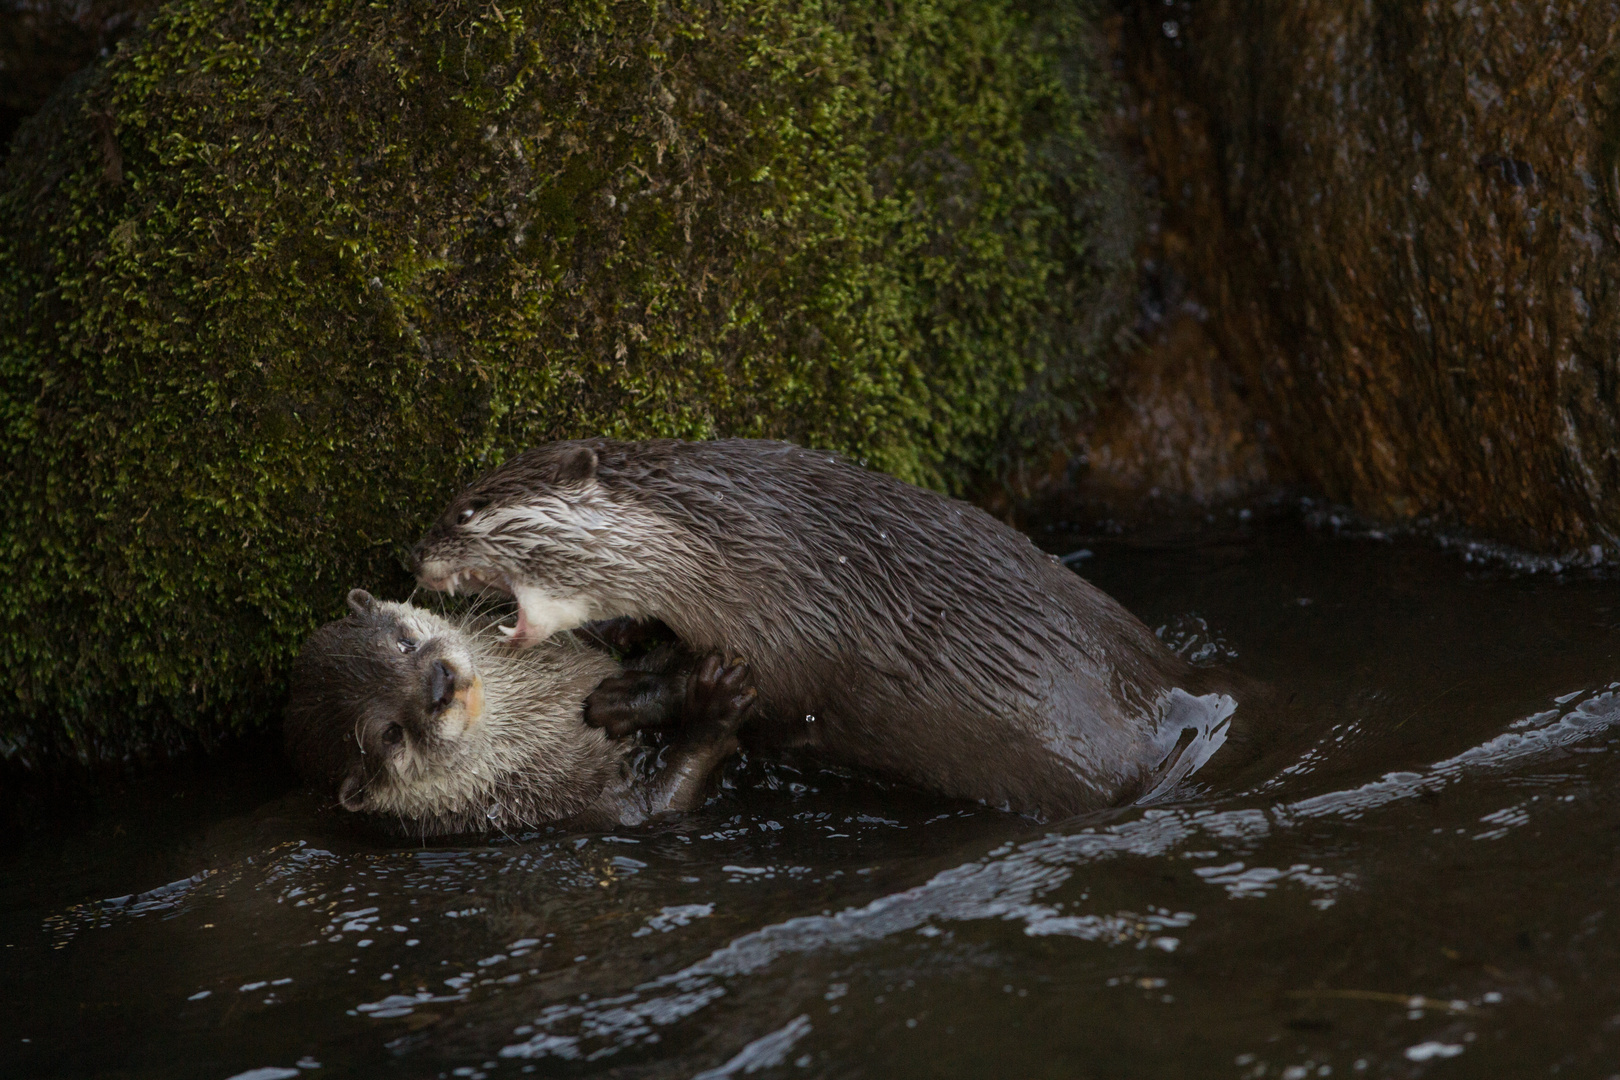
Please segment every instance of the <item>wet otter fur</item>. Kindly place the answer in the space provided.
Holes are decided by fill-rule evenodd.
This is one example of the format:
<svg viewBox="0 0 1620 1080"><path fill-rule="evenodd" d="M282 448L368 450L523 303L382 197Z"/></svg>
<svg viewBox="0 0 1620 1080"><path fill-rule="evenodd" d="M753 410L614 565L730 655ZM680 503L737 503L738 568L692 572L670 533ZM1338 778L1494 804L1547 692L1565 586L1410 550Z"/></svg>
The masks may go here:
<svg viewBox="0 0 1620 1080"><path fill-rule="evenodd" d="M735 731L754 701L746 667L669 648L649 652L638 661L644 670L628 673L606 652L564 635L520 654L507 646L486 618L453 620L408 604L379 601L358 588L348 595L349 615L312 633L294 665L283 733L289 757L306 781L337 794L339 804L396 833L422 837L505 831L559 823L588 829L638 824L655 814L700 806L708 776L736 747ZM609 689L596 718L624 729L681 721L681 742L669 748L650 776L634 767L632 740L612 737L582 721L591 694L604 682Z"/></svg>
<svg viewBox="0 0 1620 1080"><path fill-rule="evenodd" d="M458 494L414 551L419 583L440 590L492 588L515 596L521 615L507 631L519 644L535 645L588 620L622 616L661 620L695 652L733 650L748 658L759 690L759 707L746 732L751 744L801 746L938 791L1049 819L1155 796L1199 765L1224 741L1235 702L1211 690L1210 677L1171 654L1137 618L1015 531L972 506L864 469L834 454L756 440L624 442L594 439L551 444L522 453Z"/></svg>

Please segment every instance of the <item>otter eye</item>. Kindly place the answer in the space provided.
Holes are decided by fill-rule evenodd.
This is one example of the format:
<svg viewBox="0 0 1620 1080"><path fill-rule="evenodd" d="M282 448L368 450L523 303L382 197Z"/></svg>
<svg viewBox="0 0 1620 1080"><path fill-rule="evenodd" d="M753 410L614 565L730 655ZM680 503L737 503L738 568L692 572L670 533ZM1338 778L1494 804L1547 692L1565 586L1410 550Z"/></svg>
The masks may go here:
<svg viewBox="0 0 1620 1080"><path fill-rule="evenodd" d="M415 652L419 647L419 643L412 639L406 638L402 638L396 642L396 646L402 654L409 654Z"/></svg>
<svg viewBox="0 0 1620 1080"><path fill-rule="evenodd" d="M403 727L397 723L390 723L382 732L381 739L384 744L391 746L399 744L404 736Z"/></svg>

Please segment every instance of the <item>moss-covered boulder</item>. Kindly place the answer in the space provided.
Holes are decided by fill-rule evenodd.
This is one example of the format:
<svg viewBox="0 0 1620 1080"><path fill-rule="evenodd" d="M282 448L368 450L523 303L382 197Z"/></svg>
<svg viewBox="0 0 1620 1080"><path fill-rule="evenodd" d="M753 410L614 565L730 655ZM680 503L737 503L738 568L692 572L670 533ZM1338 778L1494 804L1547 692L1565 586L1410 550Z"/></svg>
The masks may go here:
<svg viewBox="0 0 1620 1080"><path fill-rule="evenodd" d="M1145 146L1166 198L1166 219L1216 334L1289 464L1332 496L1379 518L1468 529L1525 547L1559 554L1620 547L1620 94L1615 5L1582 0L1367 3L1362 0L1175 0L1162 5L1131 5L1124 18Z"/></svg>
<svg viewBox="0 0 1620 1080"><path fill-rule="evenodd" d="M399 555L458 484L529 443L578 435L778 436L844 450L915 481L957 489L1092 384L1131 242L1095 145L1094 58L1079 10L1005 0L460 3L246 2L178 2L24 126L0 180L0 560L0 647L9 664L0 704L0 750L14 761L117 756L262 722L278 700L283 669L305 632L335 612L350 585L403 583Z"/></svg>

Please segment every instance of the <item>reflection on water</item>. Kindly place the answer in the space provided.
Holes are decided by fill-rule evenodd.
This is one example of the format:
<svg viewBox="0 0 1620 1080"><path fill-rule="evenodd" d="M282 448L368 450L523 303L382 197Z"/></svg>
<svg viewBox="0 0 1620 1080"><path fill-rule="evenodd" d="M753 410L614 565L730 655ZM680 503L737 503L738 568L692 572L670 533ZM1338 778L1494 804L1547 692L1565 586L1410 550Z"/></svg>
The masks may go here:
<svg viewBox="0 0 1620 1080"><path fill-rule="evenodd" d="M109 801L92 820L33 838L0 867L0 938L14 1000L0 1024L0 1075L213 1077L594 1075L665 1076L1323 1076L1620 1072L1620 928L1616 924L1620 712L1610 583L1478 571L1423 548L1326 540L1285 524L1240 537L1150 551L1089 538L1085 572L1187 651L1210 648L1276 688L1278 701L1186 786L1157 803L1052 826L849 779L754 763L734 773L733 788L692 819L620 834L518 836L492 845L401 848L358 834L289 787L273 762L222 762L206 781L153 780Z"/></svg>

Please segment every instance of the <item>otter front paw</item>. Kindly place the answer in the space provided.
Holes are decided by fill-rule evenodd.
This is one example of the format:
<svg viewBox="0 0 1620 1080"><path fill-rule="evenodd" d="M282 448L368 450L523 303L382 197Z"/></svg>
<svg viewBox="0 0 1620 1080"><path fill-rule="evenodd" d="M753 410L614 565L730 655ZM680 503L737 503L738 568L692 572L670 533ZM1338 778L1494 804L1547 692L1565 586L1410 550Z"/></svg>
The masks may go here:
<svg viewBox="0 0 1620 1080"><path fill-rule="evenodd" d="M694 741L718 741L732 738L751 712L758 695L746 662L739 657L726 663L720 655L710 655L700 663L687 682L684 711L684 729Z"/></svg>
<svg viewBox="0 0 1620 1080"><path fill-rule="evenodd" d="M680 677L647 672L628 672L622 675L606 678L585 701L584 720L587 725L601 729L612 738L623 738L642 730L671 726L682 719L682 708L687 691Z"/></svg>

